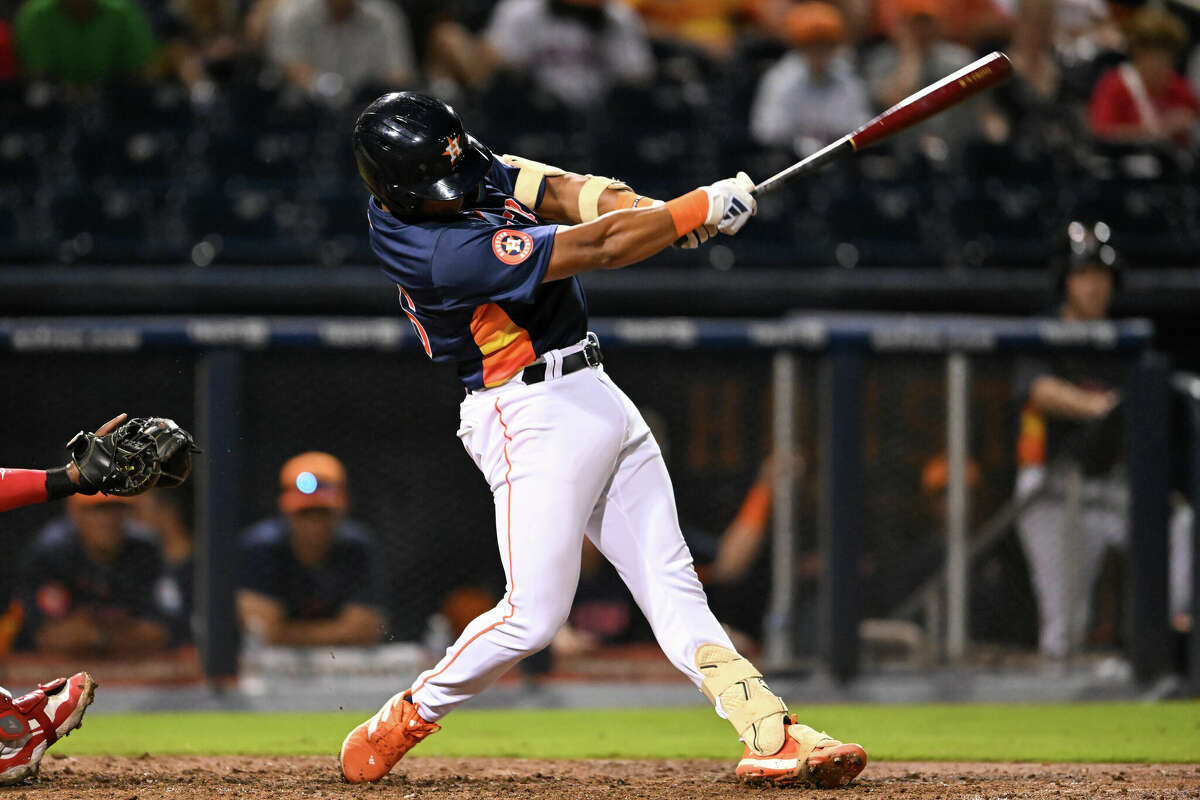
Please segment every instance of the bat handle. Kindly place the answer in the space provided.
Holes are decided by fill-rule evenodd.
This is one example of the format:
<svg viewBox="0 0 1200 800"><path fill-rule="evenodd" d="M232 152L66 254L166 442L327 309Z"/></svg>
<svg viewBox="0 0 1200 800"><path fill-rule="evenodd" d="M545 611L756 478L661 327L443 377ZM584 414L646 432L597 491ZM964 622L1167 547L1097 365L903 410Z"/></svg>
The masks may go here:
<svg viewBox="0 0 1200 800"><path fill-rule="evenodd" d="M856 148L851 135L847 135L831 143L823 148L784 170L766 179L755 187L752 194L757 198L775 191L790 183L799 177L815 171L828 164L846 157L854 152Z"/></svg>

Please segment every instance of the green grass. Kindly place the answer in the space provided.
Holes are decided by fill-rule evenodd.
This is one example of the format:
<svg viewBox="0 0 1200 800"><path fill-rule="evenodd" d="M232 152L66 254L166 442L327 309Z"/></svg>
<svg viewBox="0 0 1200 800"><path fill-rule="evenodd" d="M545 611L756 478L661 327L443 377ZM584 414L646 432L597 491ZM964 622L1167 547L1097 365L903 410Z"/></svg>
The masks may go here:
<svg viewBox="0 0 1200 800"><path fill-rule="evenodd" d="M1063 705L1021 705L816 706L800 710L802 720L843 739L860 741L876 760L1200 762L1200 701L1156 704L1119 703ZM445 730L422 743L414 755L427 756L565 758L736 758L741 752L728 726L707 708L688 709L500 711L459 711L446 720ZM168 714L93 714L82 729L55 748L70 754L247 754L274 755L335 754L346 732L365 717L367 713L190 713Z"/></svg>

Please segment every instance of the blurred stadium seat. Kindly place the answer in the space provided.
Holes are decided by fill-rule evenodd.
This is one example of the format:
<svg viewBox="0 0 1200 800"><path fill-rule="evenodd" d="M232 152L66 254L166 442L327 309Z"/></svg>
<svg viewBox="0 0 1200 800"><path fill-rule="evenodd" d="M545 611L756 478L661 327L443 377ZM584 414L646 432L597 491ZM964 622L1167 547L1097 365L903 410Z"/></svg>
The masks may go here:
<svg viewBox="0 0 1200 800"><path fill-rule="evenodd" d="M348 140L357 111L379 88L368 88L343 108L326 109L267 74L226 84L207 105L196 107L178 84L125 84L71 99L45 84L0 84L0 170L11 193L0 204L6 261L88 259L188 262L194 245L213 235L212 257L245 263L372 263L359 208L361 189ZM657 265L766 266L937 266L1030 267L1045 262L1050 231L1068 215L1108 219L1132 263L1160 266L1189 264L1200 242L1200 197L1191 168L1145 148L1077 143L1078 160L1021 150L1037 139L1025 137L1018 144L969 141L963 153L934 161L911 148L879 146L849 163L809 177L764 204L757 220L730 246L703 259L675 251L656 256ZM777 44L760 42L743 45L746 69L713 71L692 51L660 44L659 79L649 87L617 87L599 114L571 109L517 76L499 75L487 89L456 98L455 105L475 134L498 153L513 152L568 169L620 177L647 195L666 198L743 169L759 181L798 159L790 150L763 148L751 141L744 120L761 74L781 53ZM99 232L84 210L111 186L119 193L98 216L112 225ZM135 209L120 211L130 191L140 198Z"/></svg>

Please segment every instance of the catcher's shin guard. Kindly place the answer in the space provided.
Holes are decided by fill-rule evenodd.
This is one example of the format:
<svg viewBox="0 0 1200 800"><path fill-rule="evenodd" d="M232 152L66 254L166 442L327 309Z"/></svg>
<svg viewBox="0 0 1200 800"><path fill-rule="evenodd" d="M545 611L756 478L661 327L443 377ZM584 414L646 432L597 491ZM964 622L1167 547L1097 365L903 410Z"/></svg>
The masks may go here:
<svg viewBox="0 0 1200 800"><path fill-rule="evenodd" d="M769 689L761 674L749 661L728 648L714 644L707 644L697 648L696 665L704 677L701 688L706 697L723 713L751 752L762 756L778 752L785 742L784 722L788 711L784 702Z"/></svg>
<svg viewBox="0 0 1200 800"><path fill-rule="evenodd" d="M81 726L84 712L93 700L96 683L88 673L82 672L67 678L59 678L41 685L33 691L14 700L7 692L0 693L0 758L0 786L12 785L36 775L46 750L58 740Z"/></svg>

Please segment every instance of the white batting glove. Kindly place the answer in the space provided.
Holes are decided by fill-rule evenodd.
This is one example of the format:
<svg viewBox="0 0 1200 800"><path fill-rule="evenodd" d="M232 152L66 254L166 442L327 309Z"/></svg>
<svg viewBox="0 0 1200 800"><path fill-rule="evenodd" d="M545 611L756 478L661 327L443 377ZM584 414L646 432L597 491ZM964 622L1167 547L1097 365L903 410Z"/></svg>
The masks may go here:
<svg viewBox="0 0 1200 800"><path fill-rule="evenodd" d="M757 204L751 192L755 185L752 179L744 172L739 172L735 178L724 179L704 188L710 199L710 206L706 226L715 226L719 232L728 235L735 235L756 212Z"/></svg>

